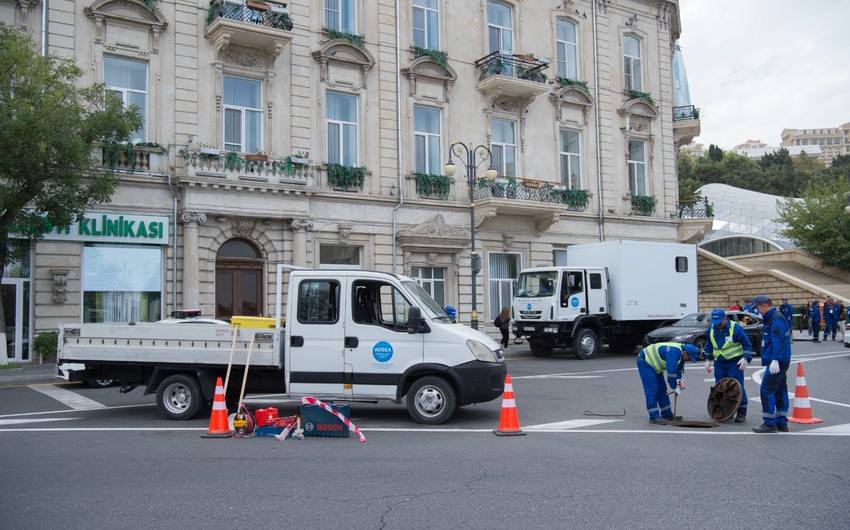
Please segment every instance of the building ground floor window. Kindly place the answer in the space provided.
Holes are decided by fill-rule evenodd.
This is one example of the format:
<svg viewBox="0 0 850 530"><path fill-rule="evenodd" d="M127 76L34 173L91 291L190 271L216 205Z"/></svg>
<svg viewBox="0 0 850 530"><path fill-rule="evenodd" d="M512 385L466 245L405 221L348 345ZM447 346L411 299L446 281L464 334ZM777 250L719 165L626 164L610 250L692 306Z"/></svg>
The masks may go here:
<svg viewBox="0 0 850 530"><path fill-rule="evenodd" d="M85 245L83 256L83 322L151 322L162 319L163 263L163 250L158 246L108 245Z"/></svg>

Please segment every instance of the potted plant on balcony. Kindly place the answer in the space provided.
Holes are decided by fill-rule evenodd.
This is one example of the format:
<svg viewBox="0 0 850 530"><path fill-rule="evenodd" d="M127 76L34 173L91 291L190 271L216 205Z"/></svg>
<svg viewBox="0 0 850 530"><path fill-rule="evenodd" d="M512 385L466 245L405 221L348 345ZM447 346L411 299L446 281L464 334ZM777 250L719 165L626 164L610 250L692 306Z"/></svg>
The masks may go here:
<svg viewBox="0 0 850 530"><path fill-rule="evenodd" d="M251 9L258 11L264 12L264 11L268 10L268 4L263 0L246 0L246 6Z"/></svg>
<svg viewBox="0 0 850 530"><path fill-rule="evenodd" d="M267 2L270 12L279 13L288 13L289 10L286 3L269 0Z"/></svg>
<svg viewBox="0 0 850 530"><path fill-rule="evenodd" d="M263 150L259 150L254 154L249 154L245 156L245 159L250 162L266 162L268 159L268 157Z"/></svg>
<svg viewBox="0 0 850 530"><path fill-rule="evenodd" d="M300 151L300 150L293 154L288 157L291 163L294 164L306 165L309 164L309 151Z"/></svg>
<svg viewBox="0 0 850 530"><path fill-rule="evenodd" d="M359 190L363 189L365 178L365 167L346 166L336 163L328 163L327 167L328 183L332 188L345 190L347 191L353 188Z"/></svg>
<svg viewBox="0 0 850 530"><path fill-rule="evenodd" d="M656 200L653 196L637 195L631 195L630 197L634 213L641 215L651 215L655 212L656 204Z"/></svg>

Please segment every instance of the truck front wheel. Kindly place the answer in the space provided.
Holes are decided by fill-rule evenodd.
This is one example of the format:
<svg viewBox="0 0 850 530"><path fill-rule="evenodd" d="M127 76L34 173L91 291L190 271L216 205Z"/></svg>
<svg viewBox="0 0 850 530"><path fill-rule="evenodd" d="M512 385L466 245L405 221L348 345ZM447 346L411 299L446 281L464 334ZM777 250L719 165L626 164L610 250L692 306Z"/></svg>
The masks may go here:
<svg viewBox="0 0 850 530"><path fill-rule="evenodd" d="M594 358L596 356L599 346L598 339L595 333L590 329L585 328L580 330L575 334L573 342L573 349L575 354L579 359L586 360Z"/></svg>
<svg viewBox="0 0 850 530"><path fill-rule="evenodd" d="M454 390L451 385L441 378L432 376L427 376L419 379L413 383L406 396L406 406L411 417L417 422L423 424L441 424L448 420L454 413L457 401Z"/></svg>
<svg viewBox="0 0 850 530"><path fill-rule="evenodd" d="M188 420L194 417L200 409L203 399L202 393L196 378L181 374L177 374L168 377L159 385L156 397L157 409L165 419Z"/></svg>

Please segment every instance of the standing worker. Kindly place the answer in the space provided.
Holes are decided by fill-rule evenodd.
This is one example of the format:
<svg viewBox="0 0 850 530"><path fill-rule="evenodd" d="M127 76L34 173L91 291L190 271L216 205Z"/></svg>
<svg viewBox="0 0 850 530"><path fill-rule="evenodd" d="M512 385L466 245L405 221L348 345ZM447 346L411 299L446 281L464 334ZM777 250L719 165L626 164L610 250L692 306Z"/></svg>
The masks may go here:
<svg viewBox="0 0 850 530"><path fill-rule="evenodd" d="M767 295L759 295L753 300L756 307L764 316L764 324L761 341L761 366L767 366L760 388L760 395L762 406L763 423L758 427L752 428L755 433L775 433L779 431L788 432L788 417L789 401L787 388L786 373L790 365L791 351L791 330L790 325L784 317L772 306L772 302Z"/></svg>
<svg viewBox="0 0 850 530"><path fill-rule="evenodd" d="M711 373L710 360L714 360L715 382L717 383L724 378L731 377L738 381L741 387L742 397L734 422L739 423L746 421L748 400L744 384L745 369L752 359L752 345L746 333L741 325L729 320L724 310L715 308L711 315L711 323L705 348L706 372Z"/></svg>
<svg viewBox="0 0 850 530"><path fill-rule="evenodd" d="M788 297L783 297L783 303L779 306L779 310L782 315L788 320L789 324L792 322L793 312L793 307L788 301Z"/></svg>
<svg viewBox="0 0 850 530"><path fill-rule="evenodd" d="M670 388L678 395L684 387L682 380L685 359L696 363L698 350L695 346L672 342L664 342L650 345L642 350L638 355L637 366L643 385L650 424L666 425L675 420L682 420L680 416L674 417L663 376L665 371Z"/></svg>
<svg viewBox="0 0 850 530"><path fill-rule="evenodd" d="M821 321L821 314L819 306L819 301L816 299L812 301L812 305L809 311L811 326L813 333L813 343L820 343L819 337Z"/></svg>
<svg viewBox="0 0 850 530"><path fill-rule="evenodd" d="M823 308L823 316L824 326L823 341L826 341L830 334L833 341L837 340L836 339L839 315L839 308L831 296L828 296Z"/></svg>

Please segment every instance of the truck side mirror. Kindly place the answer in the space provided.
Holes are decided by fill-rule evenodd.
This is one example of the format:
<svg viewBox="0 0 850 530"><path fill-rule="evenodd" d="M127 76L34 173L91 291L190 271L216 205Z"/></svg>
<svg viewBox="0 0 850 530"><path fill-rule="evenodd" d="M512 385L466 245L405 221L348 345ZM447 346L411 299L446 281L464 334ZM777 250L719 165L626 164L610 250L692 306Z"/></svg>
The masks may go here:
<svg viewBox="0 0 850 530"><path fill-rule="evenodd" d="M426 332L429 330L425 320L422 316L420 307L412 306L408 312L407 330L409 334L421 333Z"/></svg>

